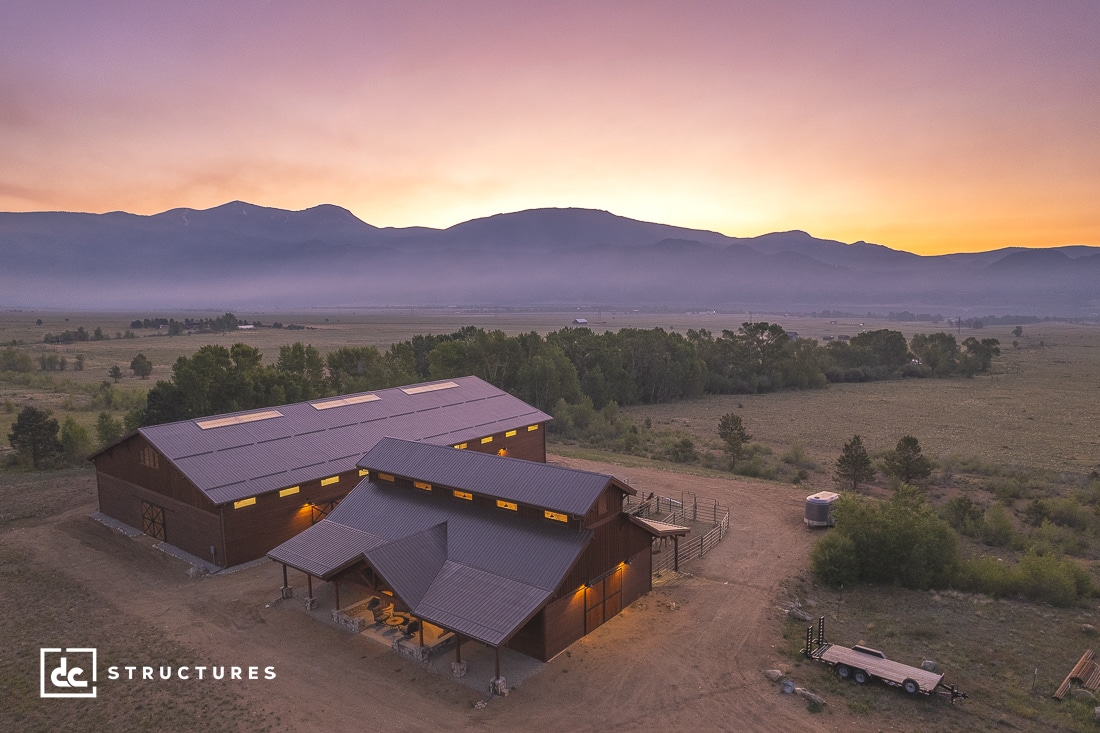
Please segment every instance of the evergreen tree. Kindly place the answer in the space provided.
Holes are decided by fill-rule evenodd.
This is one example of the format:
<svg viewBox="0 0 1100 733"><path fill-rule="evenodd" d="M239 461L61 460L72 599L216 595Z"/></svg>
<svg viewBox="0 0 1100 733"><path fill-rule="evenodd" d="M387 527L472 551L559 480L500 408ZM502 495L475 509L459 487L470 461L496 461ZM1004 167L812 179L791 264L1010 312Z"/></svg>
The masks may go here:
<svg viewBox="0 0 1100 733"><path fill-rule="evenodd" d="M142 379L146 379L151 373L153 369L153 364L144 354L140 353L131 360L130 368L136 376Z"/></svg>
<svg viewBox="0 0 1100 733"><path fill-rule="evenodd" d="M853 491L858 491L860 484L872 480L875 474L870 457L864 447L860 435L855 435L843 446L842 453L836 462L834 473L834 480L844 488Z"/></svg>
<svg viewBox="0 0 1100 733"><path fill-rule="evenodd" d="M50 458L61 452L62 446L58 437L59 429L58 421L47 411L28 406L21 411L12 426L12 430L8 437L11 446L20 453L29 456L35 469L39 468L43 460Z"/></svg>
<svg viewBox="0 0 1100 733"><path fill-rule="evenodd" d="M725 450L729 458L731 468L735 466L740 457L744 444L752 439L752 435L748 434L741 417L733 413L727 413L719 420L718 432L725 445Z"/></svg>
<svg viewBox="0 0 1100 733"><path fill-rule="evenodd" d="M883 467L886 473L907 484L917 480L929 478L932 471L932 463L927 457L923 456L919 442L916 437L907 434L899 440L894 451L886 456Z"/></svg>

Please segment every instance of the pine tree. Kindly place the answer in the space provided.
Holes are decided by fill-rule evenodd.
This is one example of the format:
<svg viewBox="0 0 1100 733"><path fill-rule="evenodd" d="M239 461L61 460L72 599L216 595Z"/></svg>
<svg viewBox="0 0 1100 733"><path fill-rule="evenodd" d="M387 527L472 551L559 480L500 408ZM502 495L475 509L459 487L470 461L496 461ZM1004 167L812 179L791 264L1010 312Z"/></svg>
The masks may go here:
<svg viewBox="0 0 1100 733"><path fill-rule="evenodd" d="M875 472L870 458L859 435L855 435L843 446L842 453L836 462L834 473L834 479L840 486L853 492L858 491L860 484L864 483L873 479Z"/></svg>
<svg viewBox="0 0 1100 733"><path fill-rule="evenodd" d="M923 456L919 442L916 437L907 434L899 440L894 451L885 457L883 467L886 472L903 483L911 483L916 480L928 478L932 471L932 463L927 457Z"/></svg>
<svg viewBox="0 0 1100 733"><path fill-rule="evenodd" d="M725 449L730 461L731 468L735 465L740 456L743 447L752 437L747 431L740 416L733 413L727 413L720 418L718 431L720 438L725 442Z"/></svg>

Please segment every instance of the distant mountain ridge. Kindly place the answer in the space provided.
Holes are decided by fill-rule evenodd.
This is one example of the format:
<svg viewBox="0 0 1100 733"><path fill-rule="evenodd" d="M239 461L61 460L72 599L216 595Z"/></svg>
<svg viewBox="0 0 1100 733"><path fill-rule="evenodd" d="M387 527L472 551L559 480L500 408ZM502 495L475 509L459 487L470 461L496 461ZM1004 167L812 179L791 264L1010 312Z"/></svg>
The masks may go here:
<svg viewBox="0 0 1100 733"><path fill-rule="evenodd" d="M1082 317L1100 312L1100 248L1076 245L1049 249L1009 248L987 252L925 257L862 241L850 244L816 238L803 231L778 232L747 238L635 220L592 209L534 209L479 218L444 229L376 227L333 204L291 212L237 201L204 210L177 208L147 217L118 211L100 215L62 212L0 213L0 306L76 308L260 308L269 310L390 305L548 307L586 305L728 310L917 309L941 312L1020 313Z"/></svg>

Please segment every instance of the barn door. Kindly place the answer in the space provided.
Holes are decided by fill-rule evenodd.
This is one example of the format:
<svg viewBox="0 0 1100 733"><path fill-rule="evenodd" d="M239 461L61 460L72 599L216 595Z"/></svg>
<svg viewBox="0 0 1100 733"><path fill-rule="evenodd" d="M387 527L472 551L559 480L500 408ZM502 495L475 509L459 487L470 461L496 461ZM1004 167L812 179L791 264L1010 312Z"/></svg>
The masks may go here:
<svg viewBox="0 0 1100 733"><path fill-rule="evenodd" d="M622 568L620 567L602 579L591 584L585 591L585 634L589 633L622 610Z"/></svg>
<svg viewBox="0 0 1100 733"><path fill-rule="evenodd" d="M156 505L142 501L142 530L147 535L161 541L165 541L164 509Z"/></svg>

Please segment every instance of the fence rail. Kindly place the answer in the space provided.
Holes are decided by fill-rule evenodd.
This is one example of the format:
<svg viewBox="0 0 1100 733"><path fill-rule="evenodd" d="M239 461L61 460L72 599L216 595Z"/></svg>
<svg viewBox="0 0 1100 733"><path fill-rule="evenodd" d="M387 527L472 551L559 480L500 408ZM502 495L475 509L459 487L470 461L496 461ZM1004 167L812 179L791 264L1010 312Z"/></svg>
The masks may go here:
<svg viewBox="0 0 1100 733"><path fill-rule="evenodd" d="M730 526L730 510L715 500L703 498L689 492L683 492L679 499L651 494L647 497L626 497L624 501L624 511L658 521L672 524L692 522L710 524L711 528L701 535L690 537L675 543L670 547L663 541L661 548L652 555L652 573L670 570L689 560L702 557L722 541Z"/></svg>

